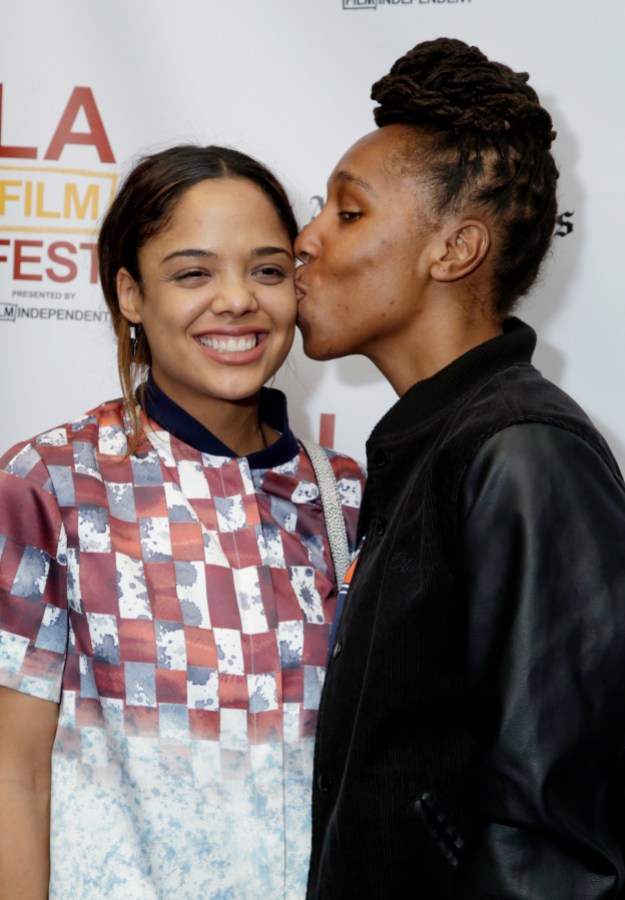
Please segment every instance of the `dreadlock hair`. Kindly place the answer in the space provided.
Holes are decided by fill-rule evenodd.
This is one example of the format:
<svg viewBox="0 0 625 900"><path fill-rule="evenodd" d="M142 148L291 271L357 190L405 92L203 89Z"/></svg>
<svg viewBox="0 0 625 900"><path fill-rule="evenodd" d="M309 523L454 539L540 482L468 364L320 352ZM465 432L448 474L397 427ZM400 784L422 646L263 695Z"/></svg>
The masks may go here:
<svg viewBox="0 0 625 900"><path fill-rule="evenodd" d="M129 452L136 447L140 437L140 422L134 394L138 383L140 392L145 390L143 378L152 361L150 349L142 328L138 328L138 336L134 350L131 341L130 323L119 310L116 280L118 271L124 267L143 291L143 284L139 267L139 250L167 227L183 194L197 183L213 179L246 179L257 185L271 202L291 241L297 236L298 226L285 189L273 173L256 159L236 150L213 145L205 147L189 144L183 144L143 157L126 177L102 223L98 240L99 271L104 297L110 313L118 347L118 370L132 429Z"/></svg>
<svg viewBox="0 0 625 900"><path fill-rule="evenodd" d="M418 155L416 145L403 149L403 164L425 166L438 213L482 211L489 215L499 238L499 254L494 267L492 313L502 319L533 285L555 229L557 168L549 147L556 136L549 113L541 106L536 92L528 85L528 73L517 73L505 65L490 61L479 49L456 39L442 38L420 43L394 63L389 73L373 85L371 97L380 105L373 112L378 127L394 124L414 126L421 139Z"/></svg>

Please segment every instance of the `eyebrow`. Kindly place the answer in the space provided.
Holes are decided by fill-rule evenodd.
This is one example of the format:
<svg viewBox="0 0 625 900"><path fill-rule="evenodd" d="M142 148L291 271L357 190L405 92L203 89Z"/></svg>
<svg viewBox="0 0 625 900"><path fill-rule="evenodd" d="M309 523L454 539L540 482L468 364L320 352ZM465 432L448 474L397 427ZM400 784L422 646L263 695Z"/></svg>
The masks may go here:
<svg viewBox="0 0 625 900"><path fill-rule="evenodd" d="M168 255L160 262L164 263L172 259L180 257L185 257L209 259L218 256L215 252L209 250L198 248L186 248L172 252ZM250 254L251 257L263 257L272 256L276 254L285 254L289 259L293 258L292 253L283 247L269 246L262 246L253 249Z"/></svg>
<svg viewBox="0 0 625 900"><path fill-rule="evenodd" d="M375 189L367 182L348 170L339 170L333 177L333 181L341 183L345 183L357 186L373 196L377 196Z"/></svg>

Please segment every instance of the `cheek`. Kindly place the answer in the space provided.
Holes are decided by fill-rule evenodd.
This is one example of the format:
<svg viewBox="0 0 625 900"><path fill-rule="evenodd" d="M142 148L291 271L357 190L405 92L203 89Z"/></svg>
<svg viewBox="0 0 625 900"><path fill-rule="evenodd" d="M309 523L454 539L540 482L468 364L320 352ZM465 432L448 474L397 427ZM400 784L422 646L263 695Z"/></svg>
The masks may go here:
<svg viewBox="0 0 625 900"><path fill-rule="evenodd" d="M181 329L189 326L198 318L206 307L207 303L206 297L195 294L178 294L174 297L154 299L147 298L144 307L144 321L146 329L151 327L156 330Z"/></svg>
<svg viewBox="0 0 625 900"><path fill-rule="evenodd" d="M263 300L262 304L276 326L284 328L290 328L294 327L297 313L297 303L293 286L289 286L288 290L286 290L278 296L271 296Z"/></svg>
<svg viewBox="0 0 625 900"><path fill-rule="evenodd" d="M328 262L327 272L330 279L354 284L363 282L375 278L380 268L386 264L388 259L389 247L385 240L376 239L363 242L354 238L353 243L336 251Z"/></svg>

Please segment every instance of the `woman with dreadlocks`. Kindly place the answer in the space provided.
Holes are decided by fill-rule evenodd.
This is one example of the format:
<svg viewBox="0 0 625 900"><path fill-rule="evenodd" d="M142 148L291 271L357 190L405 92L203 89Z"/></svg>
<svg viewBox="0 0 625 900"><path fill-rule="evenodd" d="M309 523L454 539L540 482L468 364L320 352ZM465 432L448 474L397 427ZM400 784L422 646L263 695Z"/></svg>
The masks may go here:
<svg viewBox="0 0 625 900"><path fill-rule="evenodd" d="M351 581L324 688L317 737L309 898L390 898L528 900L622 897L625 893L622 804L625 740L625 484L609 449L580 407L532 366L535 332L510 313L535 280L555 228L557 170L551 153L552 123L527 78L457 40L441 39L419 44L373 86L377 130L360 139L345 154L330 176L326 206L297 239L299 316L306 353L319 360L360 353L373 361L400 397L374 429L367 445L369 475L359 529L365 541Z"/></svg>

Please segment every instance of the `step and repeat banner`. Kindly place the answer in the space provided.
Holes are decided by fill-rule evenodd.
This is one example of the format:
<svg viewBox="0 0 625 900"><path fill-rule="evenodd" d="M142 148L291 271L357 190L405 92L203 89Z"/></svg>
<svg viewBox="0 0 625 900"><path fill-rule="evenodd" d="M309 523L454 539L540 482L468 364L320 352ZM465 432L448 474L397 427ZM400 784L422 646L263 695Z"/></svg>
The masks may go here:
<svg viewBox="0 0 625 900"><path fill-rule="evenodd" d="M554 149L561 169L558 225L553 250L541 280L520 311L539 332L538 367L577 398L609 440L622 466L625 462L625 418L621 396L625 380L625 302L622 273L621 213L625 203L623 90L625 86L625 3L621 0L305 0L37 0L6 0L0 19L0 347L3 377L0 410L2 448L72 417L119 393L111 328L100 292L94 251L98 226L119 180L140 155L186 141L231 145L259 157L276 171L290 190L300 222L304 225L323 205L327 175L347 147L373 127L370 87L398 57L419 41L445 35L476 44L491 57L531 73L531 82L552 114L559 134ZM305 359L298 341L276 383L288 392L294 430L363 458L365 440L376 421L396 398L372 365L361 357L322 364Z"/></svg>

